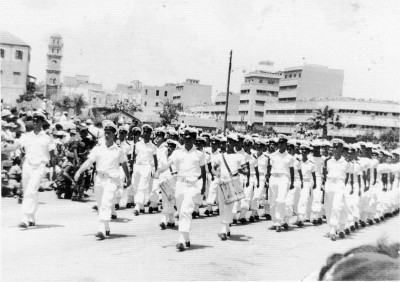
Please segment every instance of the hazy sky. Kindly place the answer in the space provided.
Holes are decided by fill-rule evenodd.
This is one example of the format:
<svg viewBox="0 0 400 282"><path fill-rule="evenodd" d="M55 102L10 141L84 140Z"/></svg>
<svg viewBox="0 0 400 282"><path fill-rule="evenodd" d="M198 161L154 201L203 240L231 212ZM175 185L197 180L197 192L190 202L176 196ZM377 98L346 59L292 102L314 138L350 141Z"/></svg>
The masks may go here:
<svg viewBox="0 0 400 282"><path fill-rule="evenodd" d="M308 64L318 64L345 70L344 96L400 100L400 1L254 1L98 1L60 1L0 0L0 28L14 34L32 47L30 74L41 80L45 78L47 43L51 33L61 33L64 43L64 57L62 63L62 75L88 74L92 82L102 82L107 88L113 88L116 83L126 83L137 79L148 85L162 85L168 82L180 82L188 78L194 78L213 86L213 91L226 91L229 50L233 50L233 71L231 79L231 89L238 92L243 81L243 71L253 69L261 60L272 60L276 70L303 64L303 57Z"/></svg>

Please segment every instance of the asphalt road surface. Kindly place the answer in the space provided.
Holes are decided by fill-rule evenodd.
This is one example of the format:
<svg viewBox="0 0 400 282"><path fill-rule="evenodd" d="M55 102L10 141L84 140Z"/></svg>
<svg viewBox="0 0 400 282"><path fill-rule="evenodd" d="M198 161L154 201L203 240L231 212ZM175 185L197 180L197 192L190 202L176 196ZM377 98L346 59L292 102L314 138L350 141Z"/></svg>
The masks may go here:
<svg viewBox="0 0 400 282"><path fill-rule="evenodd" d="M193 221L191 239L192 248L183 252L177 252L175 248L178 237L177 229L160 230L159 226L160 214L147 214L134 217L132 209L122 209L118 211L118 219L111 222L111 237L99 242L94 236L98 228L97 214L90 208L95 204L93 194L86 203L57 199L54 191L40 192L40 205L37 215L37 226L22 231L17 226L21 218L21 207L14 198L1 198L1 281L127 281L138 280L142 281L157 280L299 280L320 268L325 262L327 257L334 252L343 252L358 245L376 242L380 237L385 237L390 241L398 240L400 223L398 215L381 223L361 229L343 239L333 242L323 236L327 231L327 225L316 226L308 225L302 228L291 226L290 230L277 233L268 229L272 221L264 221L231 227L232 237L229 241L222 241L217 237L220 227L218 216L208 217L203 216ZM122 200L122 206L125 206L125 196Z"/></svg>

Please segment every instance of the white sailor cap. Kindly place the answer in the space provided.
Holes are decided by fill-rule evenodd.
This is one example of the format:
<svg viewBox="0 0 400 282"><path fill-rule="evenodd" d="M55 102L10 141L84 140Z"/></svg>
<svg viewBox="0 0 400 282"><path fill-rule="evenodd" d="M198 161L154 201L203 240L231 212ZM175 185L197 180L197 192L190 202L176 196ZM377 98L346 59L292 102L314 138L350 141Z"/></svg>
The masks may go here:
<svg viewBox="0 0 400 282"><path fill-rule="evenodd" d="M238 140L241 139L245 139L245 136L244 135L240 133L236 133L237 138Z"/></svg>
<svg viewBox="0 0 400 282"><path fill-rule="evenodd" d="M302 144L301 146L300 144L300 149L305 150L311 150L311 147L310 146L306 144Z"/></svg>
<svg viewBox="0 0 400 282"><path fill-rule="evenodd" d="M287 144L290 145L296 146L296 140L295 139L291 139L287 141Z"/></svg>
<svg viewBox="0 0 400 282"><path fill-rule="evenodd" d="M167 141L167 145L170 146L168 145L173 145L177 147L180 145L179 142L178 142L174 140L170 139L168 140Z"/></svg>
<svg viewBox="0 0 400 282"><path fill-rule="evenodd" d="M132 130L133 133L137 132L140 133L142 132L140 128L138 127L133 127Z"/></svg>
<svg viewBox="0 0 400 282"><path fill-rule="evenodd" d="M207 132L203 132L202 134L201 132L201 137L206 137L211 138L211 134Z"/></svg>
<svg viewBox="0 0 400 282"><path fill-rule="evenodd" d="M115 132L117 131L117 126L110 120L103 120L102 123L103 129L106 130L111 130ZM115 130L112 130L113 129Z"/></svg>
<svg viewBox="0 0 400 282"><path fill-rule="evenodd" d="M323 145L321 141L317 139L315 141L314 139L311 143L311 146L316 147L321 147Z"/></svg>
<svg viewBox="0 0 400 282"><path fill-rule="evenodd" d="M166 130L164 128L160 127L159 127L155 129L155 135L160 135L160 134L165 136L166 132Z"/></svg>
<svg viewBox="0 0 400 282"><path fill-rule="evenodd" d="M239 142L239 138L238 134L232 133L231 133L225 138L230 139L237 142L238 140Z"/></svg>
<svg viewBox="0 0 400 282"><path fill-rule="evenodd" d="M33 113L33 117L39 117L45 120L46 120L46 118L45 114L41 111L36 111Z"/></svg>
<svg viewBox="0 0 400 282"><path fill-rule="evenodd" d="M278 134L278 135L277 139L278 137L278 142L287 142L289 139L286 135L282 134Z"/></svg>
<svg viewBox="0 0 400 282"><path fill-rule="evenodd" d="M247 143L254 144L254 142L251 136L247 135L246 134L244 141L244 143Z"/></svg>
<svg viewBox="0 0 400 282"><path fill-rule="evenodd" d="M220 141L220 137L216 135L214 135L210 137L211 143L215 143Z"/></svg>
<svg viewBox="0 0 400 282"><path fill-rule="evenodd" d="M335 144L342 144L344 147L345 143L342 139L336 138L335 138L331 140L332 145Z"/></svg>
<svg viewBox="0 0 400 282"><path fill-rule="evenodd" d="M372 149L374 145L372 144L374 143L368 142L367 142L365 146L367 147L365 148L371 148Z"/></svg>
<svg viewBox="0 0 400 282"><path fill-rule="evenodd" d="M225 142L226 144L227 140L227 137L223 136L220 138L220 142L222 143Z"/></svg>
<svg viewBox="0 0 400 282"><path fill-rule="evenodd" d="M360 147L364 146L365 148L366 144L366 143L362 141L360 141L357 143L361 146Z"/></svg>
<svg viewBox="0 0 400 282"><path fill-rule="evenodd" d="M87 119L86 122L87 125L89 125L93 124L93 121L91 119Z"/></svg>
<svg viewBox="0 0 400 282"><path fill-rule="evenodd" d="M2 109L1 116L4 117L11 115L11 111L7 109L4 109L3 111Z"/></svg>
<svg viewBox="0 0 400 282"><path fill-rule="evenodd" d="M184 128L184 135L195 134L199 133L197 132L199 131L195 128L191 127L186 127L188 128Z"/></svg>
<svg viewBox="0 0 400 282"><path fill-rule="evenodd" d="M261 136L257 133L254 133L250 136L259 138Z"/></svg>
<svg viewBox="0 0 400 282"><path fill-rule="evenodd" d="M343 146L344 149L350 150L351 148L350 144L344 143Z"/></svg>
<svg viewBox="0 0 400 282"><path fill-rule="evenodd" d="M143 132L148 131L152 132L153 130L153 129L150 125L146 124L145 123L142 127L142 130Z"/></svg>
<svg viewBox="0 0 400 282"><path fill-rule="evenodd" d="M195 141L206 142L206 138L204 137L199 136L195 139L197 140Z"/></svg>
<svg viewBox="0 0 400 282"><path fill-rule="evenodd" d="M323 140L322 143L324 147L329 146L327 147L332 147L332 143L327 140Z"/></svg>
<svg viewBox="0 0 400 282"><path fill-rule="evenodd" d="M123 125L119 126L119 132L125 131L126 133L129 132L129 125L125 124L127 125Z"/></svg>
<svg viewBox="0 0 400 282"><path fill-rule="evenodd" d="M172 135L170 136L174 135L177 136L175 135L179 135L177 131L173 129L169 129L171 130L168 130L169 135Z"/></svg>
<svg viewBox="0 0 400 282"><path fill-rule="evenodd" d="M255 137L253 137L254 144L259 145L261 144L261 138Z"/></svg>
<svg viewBox="0 0 400 282"><path fill-rule="evenodd" d="M1 126L4 127L10 127L10 125L7 121L3 120L2 119Z"/></svg>

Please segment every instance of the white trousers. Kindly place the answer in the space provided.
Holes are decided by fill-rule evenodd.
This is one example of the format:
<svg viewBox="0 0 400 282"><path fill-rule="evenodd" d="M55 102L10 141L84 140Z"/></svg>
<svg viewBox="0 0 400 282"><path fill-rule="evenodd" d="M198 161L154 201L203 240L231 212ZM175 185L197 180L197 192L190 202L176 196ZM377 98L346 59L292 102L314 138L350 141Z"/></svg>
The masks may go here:
<svg viewBox="0 0 400 282"><path fill-rule="evenodd" d="M175 207L176 202L175 200L169 201L167 197L164 192L161 192L162 205L163 207L161 217L161 222L165 223L166 224L168 222L172 223L176 222L174 216L175 210L174 205ZM173 187L171 193L175 198L175 194L176 181L173 181L171 187ZM166 180L166 177L160 177L159 181L160 180L158 185L162 183L162 182Z"/></svg>
<svg viewBox="0 0 400 282"><path fill-rule="evenodd" d="M305 181L307 180L303 180L303 188L301 188L300 193L298 204L297 213L298 211L298 218L300 221L304 221L306 218L307 209L310 199L310 192L312 188L313 183L311 180Z"/></svg>
<svg viewBox="0 0 400 282"><path fill-rule="evenodd" d="M322 178L320 177L316 177L316 188L312 190L312 201L311 205L312 219L317 219L321 217L322 215L322 205L323 193L321 189L322 187Z"/></svg>
<svg viewBox="0 0 400 282"><path fill-rule="evenodd" d="M211 182L209 187L207 199L207 204L209 205L213 205L215 201L216 203L217 197L217 195L220 194L218 190L219 188L218 184L220 180L219 178L214 178L214 181ZM218 201L219 203L219 200Z"/></svg>
<svg viewBox="0 0 400 282"><path fill-rule="evenodd" d="M274 225L278 225L282 224L283 219L285 215L285 201L288 190L289 183L289 179L286 175L282 175L276 176L272 175L270 179L270 189L269 187L270 193L269 192L270 197L269 200L271 216L273 221L274 221Z"/></svg>
<svg viewBox="0 0 400 282"><path fill-rule="evenodd" d="M250 208L252 211L256 211L258 210L261 198L265 193L266 188L265 187L265 176L264 174L260 174L259 176L259 180L260 184L258 188L256 186L254 187L253 196L251 200L251 203Z"/></svg>
<svg viewBox="0 0 400 282"><path fill-rule="evenodd" d="M39 204L38 195L38 191L40 187L41 182L46 173L46 164L42 163L36 166L29 165L28 159L23 163L22 172L23 199L22 206L23 220L27 225L29 221L35 221L35 215L34 215L38 208Z"/></svg>
<svg viewBox="0 0 400 282"><path fill-rule="evenodd" d="M151 179L152 166L150 165L139 165L135 164L134 168L134 172L132 177L133 181L132 187L134 191L136 191L135 197L135 201L136 205L135 208L136 210L143 209L146 202L149 198L150 188L152 177Z"/></svg>
<svg viewBox="0 0 400 282"><path fill-rule="evenodd" d="M345 211L345 206L346 204L344 195L345 185L344 180L331 180L329 178L325 184L326 193L325 196L325 208L328 225L332 228L332 227L336 228L339 224L344 226L347 221L347 214Z"/></svg>
<svg viewBox="0 0 400 282"><path fill-rule="evenodd" d="M176 196L176 204L179 215L179 232L190 232L192 221L192 214L194 210L194 204L195 197L198 192L198 188L197 181L193 182L183 182L178 179L176 185L175 198Z"/></svg>
<svg viewBox="0 0 400 282"><path fill-rule="evenodd" d="M220 191L218 191L218 200L220 213L220 217L222 225L222 228L221 233L226 233L230 231L229 226L233 219L234 214L233 213L233 209L234 203L229 204L225 204L223 193ZM218 185L218 189L220 189L219 187Z"/></svg>
<svg viewBox="0 0 400 282"><path fill-rule="evenodd" d="M101 177L98 175L96 175L94 186L94 190L95 192L98 209L99 221L104 222L108 222L111 220L112 208L114 201L113 201L116 190L119 183L119 178Z"/></svg>
<svg viewBox="0 0 400 282"><path fill-rule="evenodd" d="M126 177L123 169L122 166L120 166L119 171L119 178L120 182L118 184L115 194L114 201L114 205L116 204L120 204L120 201L123 195L124 186L125 180Z"/></svg>
<svg viewBox="0 0 400 282"><path fill-rule="evenodd" d="M289 190L286 196L285 203L285 215L286 221L292 217L294 212L295 213L297 214L297 210L298 202L300 197L301 183L300 179L298 179L294 181L294 188L291 190Z"/></svg>

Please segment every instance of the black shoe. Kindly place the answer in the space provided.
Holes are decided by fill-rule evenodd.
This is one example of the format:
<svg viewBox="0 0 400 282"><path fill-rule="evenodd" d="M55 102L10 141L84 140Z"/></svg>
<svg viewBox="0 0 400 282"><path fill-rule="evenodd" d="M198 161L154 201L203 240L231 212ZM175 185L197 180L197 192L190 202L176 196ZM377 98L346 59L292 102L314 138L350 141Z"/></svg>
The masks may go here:
<svg viewBox="0 0 400 282"><path fill-rule="evenodd" d="M237 224L237 219L233 219L232 225L233 224Z"/></svg>
<svg viewBox="0 0 400 282"><path fill-rule="evenodd" d="M132 203L127 203L126 206L126 208L131 208L132 207Z"/></svg>
<svg viewBox="0 0 400 282"><path fill-rule="evenodd" d="M267 229L271 230L276 230L276 226L272 225L272 226Z"/></svg>
<svg viewBox="0 0 400 282"><path fill-rule="evenodd" d="M272 218L270 214L266 214L265 216L267 221L270 220L272 220Z"/></svg>
<svg viewBox="0 0 400 282"><path fill-rule="evenodd" d="M21 204L22 204L23 198L19 197L21 198L18 198L18 202L16 203Z"/></svg>
<svg viewBox="0 0 400 282"><path fill-rule="evenodd" d="M197 214L194 210L192 213L192 219L195 219L197 215Z"/></svg>
<svg viewBox="0 0 400 282"><path fill-rule="evenodd" d="M92 208L93 210L98 211L98 209L97 205L94 205Z"/></svg>
<svg viewBox="0 0 400 282"><path fill-rule="evenodd" d="M210 215L210 211L209 210L205 210L204 214L208 217Z"/></svg>
<svg viewBox="0 0 400 282"><path fill-rule="evenodd" d="M334 241L338 240L337 239L336 235L335 234L331 234L329 235L331 240Z"/></svg>
<svg viewBox="0 0 400 282"><path fill-rule="evenodd" d="M240 221L241 225L242 224L248 223L247 222L246 218L241 218Z"/></svg>
<svg viewBox="0 0 400 282"><path fill-rule="evenodd" d="M29 226L35 226L35 222L30 221L29 224Z"/></svg>
<svg viewBox="0 0 400 282"><path fill-rule="evenodd" d="M380 216L380 220L383 221L386 219L382 216Z"/></svg>
<svg viewBox="0 0 400 282"><path fill-rule="evenodd" d="M117 219L117 215L111 215L111 219L113 220Z"/></svg>
<svg viewBox="0 0 400 282"><path fill-rule="evenodd" d="M110 236L110 231L108 231L110 230L106 231L106 236Z"/></svg>
<svg viewBox="0 0 400 282"><path fill-rule="evenodd" d="M350 228L350 230L354 232L355 230L355 226L351 225Z"/></svg>
<svg viewBox="0 0 400 282"><path fill-rule="evenodd" d="M167 225L167 227L172 228L176 227L175 226L175 223L172 223L168 222Z"/></svg>
<svg viewBox="0 0 400 282"><path fill-rule="evenodd" d="M323 223L322 218L318 218L317 222L319 223L317 224L322 224Z"/></svg>
<svg viewBox="0 0 400 282"><path fill-rule="evenodd" d="M115 204L115 209L117 210L121 209L120 208L119 204Z"/></svg>
<svg viewBox="0 0 400 282"><path fill-rule="evenodd" d="M364 221L360 221L360 225L363 227L366 227L366 223Z"/></svg>
<svg viewBox="0 0 400 282"><path fill-rule="evenodd" d="M313 225L317 225L318 223L318 222L315 218L312 222Z"/></svg>
<svg viewBox="0 0 400 282"><path fill-rule="evenodd" d="M301 221L297 221L296 224L298 227L303 227L304 225L305 224Z"/></svg>
<svg viewBox="0 0 400 282"><path fill-rule="evenodd" d="M254 218L255 220L259 221L260 217L257 215L255 215Z"/></svg>
<svg viewBox="0 0 400 282"><path fill-rule="evenodd" d="M306 219L302 222L310 223L311 222L310 219Z"/></svg>
<svg viewBox="0 0 400 282"><path fill-rule="evenodd" d="M374 221L377 223L381 222L380 221L380 219L378 218L374 218Z"/></svg>
<svg viewBox="0 0 400 282"><path fill-rule="evenodd" d="M179 251L180 252L185 250L184 244L182 243L178 243L176 246L177 251Z"/></svg>
<svg viewBox="0 0 400 282"><path fill-rule="evenodd" d="M286 230L290 229L289 228L289 225L287 223L283 223L285 224L282 224L282 227Z"/></svg>
<svg viewBox="0 0 400 282"><path fill-rule="evenodd" d="M223 241L227 240L227 234L225 233L218 233L218 237L221 238L222 242Z"/></svg>
<svg viewBox="0 0 400 282"><path fill-rule="evenodd" d="M139 211L138 210L134 210L133 214L136 216L139 216Z"/></svg>
<svg viewBox="0 0 400 282"><path fill-rule="evenodd" d="M101 232L97 232L95 235L95 237L99 238L99 240L104 240L106 238L104 234Z"/></svg>
<svg viewBox="0 0 400 282"><path fill-rule="evenodd" d="M227 234L228 239L229 238L231 237L231 233L229 231Z"/></svg>
<svg viewBox="0 0 400 282"><path fill-rule="evenodd" d="M215 213L218 215L220 215L220 213L219 209L216 209Z"/></svg>
<svg viewBox="0 0 400 282"><path fill-rule="evenodd" d="M190 248L191 244L190 245L190 241L186 241L188 242L185 242L186 248Z"/></svg>
<svg viewBox="0 0 400 282"><path fill-rule="evenodd" d="M76 196L72 196L71 199L71 201L79 201L79 198Z"/></svg>
<svg viewBox="0 0 400 282"><path fill-rule="evenodd" d="M255 220L254 216L250 216L249 219L250 222L254 222Z"/></svg>
<svg viewBox="0 0 400 282"><path fill-rule="evenodd" d="M152 214L153 210L153 208L151 207L149 207L148 212L150 214Z"/></svg>
<svg viewBox="0 0 400 282"><path fill-rule="evenodd" d="M359 229L359 225L358 222L355 222L354 227L357 229Z"/></svg>
<svg viewBox="0 0 400 282"><path fill-rule="evenodd" d="M140 213L144 213L143 214L145 213L145 209L140 209Z"/></svg>
<svg viewBox="0 0 400 282"><path fill-rule="evenodd" d="M339 237L343 239L344 237L345 239L345 235L343 231L340 231L339 233Z"/></svg>
<svg viewBox="0 0 400 282"><path fill-rule="evenodd" d="M346 235L350 235L350 229L348 228L347 227L344 231Z"/></svg>
<svg viewBox="0 0 400 282"><path fill-rule="evenodd" d="M164 222L160 223L159 225L163 231L164 230L166 229L166 226Z"/></svg>
<svg viewBox="0 0 400 282"><path fill-rule="evenodd" d="M322 219L325 219L326 221L326 216L324 215L323 214Z"/></svg>
<svg viewBox="0 0 400 282"><path fill-rule="evenodd" d="M277 231L275 232L281 232L281 226L276 226L275 230Z"/></svg>
<svg viewBox="0 0 400 282"><path fill-rule="evenodd" d="M18 227L21 228L26 228L24 229L28 228L28 226L25 222L22 222L18 224Z"/></svg>
<svg viewBox="0 0 400 282"><path fill-rule="evenodd" d="M153 209L154 212L158 212L159 210L158 206L154 208Z"/></svg>
<svg viewBox="0 0 400 282"><path fill-rule="evenodd" d="M375 223L370 219L367 220L367 221L369 225L373 225Z"/></svg>

